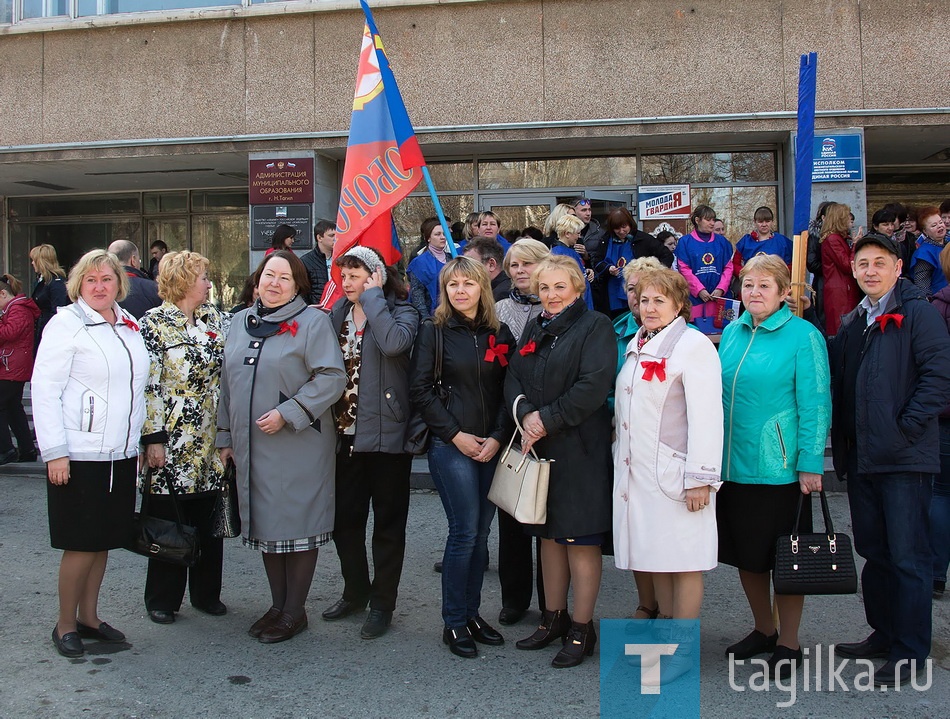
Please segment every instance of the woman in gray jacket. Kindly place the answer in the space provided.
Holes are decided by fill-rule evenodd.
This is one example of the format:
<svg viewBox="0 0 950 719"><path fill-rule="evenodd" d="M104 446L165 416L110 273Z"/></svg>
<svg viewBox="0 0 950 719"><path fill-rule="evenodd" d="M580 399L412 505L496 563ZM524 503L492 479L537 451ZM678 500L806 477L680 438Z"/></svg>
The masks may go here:
<svg viewBox="0 0 950 719"><path fill-rule="evenodd" d="M248 631L263 643L282 642L300 633L308 624L304 607L317 561L318 548L331 540L334 518L335 435L331 408L343 392L345 381L342 357L327 316L306 304L310 281L302 261L288 250L277 250L266 257L256 272L259 299L253 306L234 315L226 343L221 380L216 443L223 463L233 459L237 467L238 491L244 545L261 551L272 596L272 606Z"/></svg>
<svg viewBox="0 0 950 719"><path fill-rule="evenodd" d="M394 268L387 269L378 251L357 245L335 260L342 274L341 286L345 296L334 305L330 318L342 351L347 375L346 389L336 406L336 427L340 437L336 469L336 512L334 540L339 555L344 582L343 596L321 615L330 622L363 610L369 604L370 610L361 631L361 638L374 639L385 634L392 620L405 552L405 536L409 505L409 480L412 456L403 451L409 410L408 381L409 356L419 323L418 312L406 300L408 293ZM366 527L371 501L374 515L372 546L374 577L370 579L366 548Z"/></svg>

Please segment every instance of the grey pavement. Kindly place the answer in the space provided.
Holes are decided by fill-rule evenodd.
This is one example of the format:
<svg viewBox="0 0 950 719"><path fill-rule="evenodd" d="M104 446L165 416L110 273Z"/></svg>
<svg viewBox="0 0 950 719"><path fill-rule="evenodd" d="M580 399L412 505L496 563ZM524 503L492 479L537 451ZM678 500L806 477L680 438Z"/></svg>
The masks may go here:
<svg viewBox="0 0 950 719"><path fill-rule="evenodd" d="M87 657L71 660L58 656L49 638L56 618L56 577L59 553L49 548L44 479L5 468L0 480L0 595L3 599L0 640L6 648L0 695L0 717L329 717L455 717L593 718L599 715L599 659L596 655L575 669L555 670L548 665L557 647L535 652L517 651L514 642L532 632L538 616L534 611L516 627L501 627L507 641L503 647L482 647L478 660L456 659L441 642L440 579L431 566L440 557L446 524L438 496L427 490L413 491L409 523L409 542L398 607L391 632L374 642L359 639L360 616L328 624L319 613L341 595L338 560L332 545L322 550L308 606L311 627L292 641L265 646L246 636L247 627L269 607L267 585L259 557L236 540L226 542L223 599L231 611L224 617L206 616L185 605L174 626L159 626L148 621L142 599L146 559L120 550L112 553L102 592L101 617L126 633L129 644L110 646L87 642ZM905 687L901 692L805 691L800 679L794 705L780 709L775 703L789 701L788 693L731 690L724 648L751 630L751 620L734 568L720 567L708 574L702 621L702 717L950 717L950 599L934 603L934 668L931 688L920 693ZM860 596L808 598L801 635L805 647L862 639L867 633ZM615 569L607 557L598 617L629 617L637 603L631 577ZM483 594L483 615L494 624L500 604L495 547ZM850 531L845 496L835 494L830 501L839 531ZM751 669L738 668L734 680L748 685ZM850 684L854 669L843 674Z"/></svg>

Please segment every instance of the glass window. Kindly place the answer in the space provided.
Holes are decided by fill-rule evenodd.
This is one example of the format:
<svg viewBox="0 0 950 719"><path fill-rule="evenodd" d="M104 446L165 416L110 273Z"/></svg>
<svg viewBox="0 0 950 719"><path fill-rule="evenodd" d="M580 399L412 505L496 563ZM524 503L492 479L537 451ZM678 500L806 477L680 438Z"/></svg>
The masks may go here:
<svg viewBox="0 0 950 719"><path fill-rule="evenodd" d="M93 249L106 247L117 239L126 239L141 247L141 223L137 220L119 220L95 222L68 222L49 224L16 223L12 225L11 240L11 256L14 260L12 270L23 282L25 287L35 280L29 263L28 254L31 248L40 244L50 244L56 249L58 261L66 271L85 253Z"/></svg>
<svg viewBox="0 0 950 719"><path fill-rule="evenodd" d="M230 6L238 6L242 4L241 0L104 0L80 0L78 7L78 16L88 16L102 14L129 13L151 11L159 11ZM103 10L98 9L102 4Z"/></svg>
<svg viewBox="0 0 950 719"><path fill-rule="evenodd" d="M208 275L213 284L210 296L212 302L220 303L221 309L228 310L235 305L249 273L249 219L246 209L243 213L218 214L214 215L197 215L192 218L192 249L210 259Z"/></svg>
<svg viewBox="0 0 950 719"><path fill-rule="evenodd" d="M436 189L439 193L447 191L459 191L468 192L474 188L474 166L470 161L463 163L437 163L428 165L429 171ZM424 187L424 180L420 188Z"/></svg>
<svg viewBox="0 0 950 719"><path fill-rule="evenodd" d="M109 195L107 196L41 197L33 198L10 198L9 203L10 209L21 217L47 217L103 215L140 213L139 195Z"/></svg>
<svg viewBox="0 0 950 719"><path fill-rule="evenodd" d="M11 24L13 21L13 0L0 0L0 24Z"/></svg>
<svg viewBox="0 0 950 719"><path fill-rule="evenodd" d="M404 257L408 259L421 247L420 226L425 219L436 215L431 198L427 195L407 197L393 209L392 214ZM442 208L450 226L457 221L463 221L467 214L473 211L474 205L473 195L440 195Z"/></svg>
<svg viewBox="0 0 950 719"><path fill-rule="evenodd" d="M22 5L22 19L29 19L62 16L68 15L68 0L23 0Z"/></svg>
<svg viewBox="0 0 950 719"><path fill-rule="evenodd" d="M775 155L771 152L727 152L725 153L687 153L656 155L646 155L642 157L642 172L641 185L682 183L699 184L716 183L776 181Z"/></svg>
<svg viewBox="0 0 950 719"><path fill-rule="evenodd" d="M761 206L769 206L776 215L776 228L781 230L782 220L777 211L777 188L773 186L756 187L710 188L692 188L692 200L693 208L704 203L714 209L718 218L723 219L725 224L725 235L734 242L754 229L753 218L756 209Z"/></svg>
<svg viewBox="0 0 950 719"><path fill-rule="evenodd" d="M636 157L601 157L514 161L483 161L478 163L479 189L537 188L560 187L605 187L618 186L631 187L637 185L636 170Z"/></svg>
<svg viewBox="0 0 950 719"><path fill-rule="evenodd" d="M192 193L192 211L239 210L247 211L249 202L247 191L197 191Z"/></svg>
<svg viewBox="0 0 950 719"><path fill-rule="evenodd" d="M151 244L156 241L164 241L170 251L179 251L189 249L187 226L187 218L171 219L150 220L146 221L146 251L150 252Z"/></svg>
<svg viewBox="0 0 950 719"><path fill-rule="evenodd" d="M177 192L173 193L144 193L144 210L145 214L175 213L183 213L187 212L187 192Z"/></svg>

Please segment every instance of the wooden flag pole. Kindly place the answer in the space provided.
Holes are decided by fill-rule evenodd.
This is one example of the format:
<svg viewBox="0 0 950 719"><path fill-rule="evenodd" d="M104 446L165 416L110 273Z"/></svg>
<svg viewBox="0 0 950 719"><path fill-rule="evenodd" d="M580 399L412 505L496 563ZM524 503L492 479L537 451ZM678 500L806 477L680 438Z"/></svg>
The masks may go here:
<svg viewBox="0 0 950 719"><path fill-rule="evenodd" d="M807 230L794 237L791 276L791 294L795 309L795 313L798 317L802 317L804 310L803 297L807 288L806 278L807 264L807 255L809 236Z"/></svg>

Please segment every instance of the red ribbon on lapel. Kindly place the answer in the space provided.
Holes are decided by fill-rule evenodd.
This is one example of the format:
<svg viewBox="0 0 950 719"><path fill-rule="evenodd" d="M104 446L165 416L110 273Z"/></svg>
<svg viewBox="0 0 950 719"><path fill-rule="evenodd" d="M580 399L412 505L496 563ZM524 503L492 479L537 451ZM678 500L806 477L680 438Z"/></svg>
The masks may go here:
<svg viewBox="0 0 950 719"><path fill-rule="evenodd" d="M874 319L878 323L883 334L888 322L892 321L896 324L897 328L901 328L904 316L900 314L884 314Z"/></svg>
<svg viewBox="0 0 950 719"><path fill-rule="evenodd" d="M288 332L294 337L296 336L298 329L298 324L296 320L289 322L282 322L278 331L276 334L279 335Z"/></svg>
<svg viewBox="0 0 950 719"><path fill-rule="evenodd" d="M214 332L210 330L209 329L206 333L208 337L212 340L216 339L218 335Z"/></svg>
<svg viewBox="0 0 950 719"><path fill-rule="evenodd" d="M519 351L520 356L526 356L536 351L536 344L534 340L531 340L523 346Z"/></svg>
<svg viewBox="0 0 950 719"><path fill-rule="evenodd" d="M506 355L509 349L508 344L496 344L496 335L489 335L489 346L483 359L487 362L493 362L496 358L502 367L506 367L508 363L508 359Z"/></svg>
<svg viewBox="0 0 950 719"><path fill-rule="evenodd" d="M127 317L122 316L122 321L125 325L134 331L140 331L139 325Z"/></svg>
<svg viewBox="0 0 950 719"><path fill-rule="evenodd" d="M652 381L656 377L658 381L663 382L666 378L665 367L666 369L666 357L658 361L648 361L640 362L645 371L643 377L644 381Z"/></svg>

